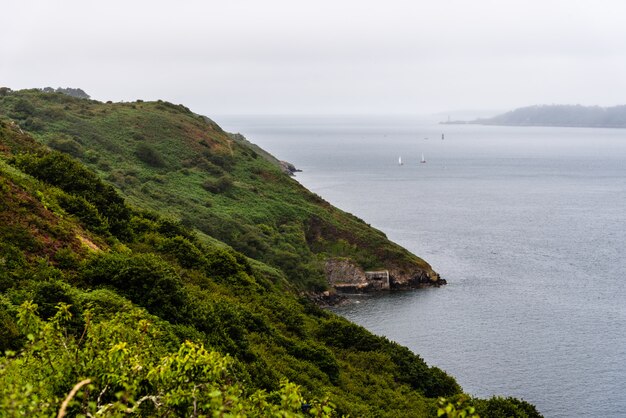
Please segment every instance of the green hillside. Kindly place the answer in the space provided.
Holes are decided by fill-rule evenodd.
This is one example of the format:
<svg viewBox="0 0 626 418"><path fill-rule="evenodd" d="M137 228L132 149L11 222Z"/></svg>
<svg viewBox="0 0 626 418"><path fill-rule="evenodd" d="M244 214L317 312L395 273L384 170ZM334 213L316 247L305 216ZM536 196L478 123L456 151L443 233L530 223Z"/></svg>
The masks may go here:
<svg viewBox="0 0 626 418"><path fill-rule="evenodd" d="M447 416L456 416L453 409L475 408L482 416L538 416L533 406L513 398L471 399L463 395L454 379L403 347L321 309L300 295L302 289L326 287L320 266L325 256L351 257L366 266L391 263L413 269L430 269L423 261L386 240L382 234L309 193L265 159L256 157L245 144L232 140L215 125L179 106L162 103L105 104L55 93L4 91L0 104L0 353L0 416L56 416L59 411L71 416L236 416L436 416L438 406L448 407ZM442 344L456 344L453 338L442 336ZM65 152L53 151L42 143Z"/></svg>
<svg viewBox="0 0 626 418"><path fill-rule="evenodd" d="M327 286L323 271L325 260L329 257L347 257L365 269L389 269L396 280L391 281L398 287L411 287L421 283L435 281L438 277L426 262L387 240L384 234L355 217L333 207L284 174L277 163L239 136L229 135L214 123L182 106L164 102L104 103L72 97L58 93L43 93L39 89L8 93L0 99L0 112L5 113L44 144L75 157L117 188L129 202L181 221L186 226L227 243L238 251L284 271L292 282L307 290L324 290Z"/></svg>

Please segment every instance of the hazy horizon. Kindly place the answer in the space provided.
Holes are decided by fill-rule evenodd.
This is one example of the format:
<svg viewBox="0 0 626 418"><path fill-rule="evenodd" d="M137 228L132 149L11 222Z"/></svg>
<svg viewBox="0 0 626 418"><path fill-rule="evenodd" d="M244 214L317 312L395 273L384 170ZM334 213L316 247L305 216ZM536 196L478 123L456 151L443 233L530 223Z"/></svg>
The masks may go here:
<svg viewBox="0 0 626 418"><path fill-rule="evenodd" d="M493 114L525 106L550 103L612 106L624 103L626 56L626 28L620 19L626 11L626 3L610 0L598 2L553 0L537 1L447 0L438 2L362 1L299 3L281 0L213 2L187 1L176 6L164 1L108 2L100 5L76 1L47 2L38 0L27 0L3 5L5 19L0 29L0 84L15 89L53 87L79 87L99 101L165 100L186 105L199 114L214 115L372 115L437 115L463 113Z"/></svg>

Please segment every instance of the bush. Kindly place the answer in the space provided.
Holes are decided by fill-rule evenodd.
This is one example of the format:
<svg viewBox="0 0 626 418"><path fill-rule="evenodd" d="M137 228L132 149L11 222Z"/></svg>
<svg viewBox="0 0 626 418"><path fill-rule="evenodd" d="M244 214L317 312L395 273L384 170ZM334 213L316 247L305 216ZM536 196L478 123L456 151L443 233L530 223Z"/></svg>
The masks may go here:
<svg viewBox="0 0 626 418"><path fill-rule="evenodd" d="M336 359L331 351L325 347L320 345L315 346L310 343L292 341L288 341L286 347L289 354L297 358L310 362L316 366L329 377L330 381L334 384L338 382L340 370Z"/></svg>
<svg viewBox="0 0 626 418"><path fill-rule="evenodd" d="M3 353L7 350L16 350L21 346L22 342L16 321L17 314L17 310L4 295L0 294L0 353Z"/></svg>
<svg viewBox="0 0 626 418"><path fill-rule="evenodd" d="M171 322L185 322L188 303L188 296L179 277L168 264L153 254L143 254L131 256L113 253L96 255L88 262L84 270L84 281L91 286L110 286L116 289L122 295L139 305L144 307L151 313Z"/></svg>
<svg viewBox="0 0 626 418"><path fill-rule="evenodd" d="M220 248L216 248L205 255L207 261L206 270L206 274L210 277L218 276L224 278L237 274L242 268L230 251Z"/></svg>
<svg viewBox="0 0 626 418"><path fill-rule="evenodd" d="M119 196L113 187L105 184L92 172L68 156L56 151L42 154L24 154L14 157L12 162L25 172L43 181L58 187L67 193L82 197L95 206L100 214L107 218L110 232L119 238L129 239L128 223L131 213L123 198Z"/></svg>
<svg viewBox="0 0 626 418"><path fill-rule="evenodd" d="M475 400L476 411L480 416L482 418L497 418L504 417L527 418L542 418L535 406L525 401L510 397L506 398L495 396L487 400Z"/></svg>
<svg viewBox="0 0 626 418"><path fill-rule="evenodd" d="M45 126L44 122L40 119L36 117L33 117L29 116L24 120L23 127L26 129L30 131L38 132L42 131L46 127Z"/></svg>
<svg viewBox="0 0 626 418"><path fill-rule="evenodd" d="M81 196L69 195L64 193L59 196L58 195L57 200L60 206L68 213L77 217L83 225L94 232L103 233L108 231L109 224L106 218L102 217L97 208Z"/></svg>
<svg viewBox="0 0 626 418"><path fill-rule="evenodd" d="M172 238L179 236L183 237L193 243L197 242L197 239L193 233L180 222L176 220L166 218L158 219L158 224L157 231L167 237Z"/></svg>
<svg viewBox="0 0 626 418"><path fill-rule="evenodd" d="M58 151L71 155L75 157L79 157L83 156L83 151L82 147L78 142L73 139L69 138L64 139L62 138L56 138L49 141L48 145Z"/></svg>
<svg viewBox="0 0 626 418"><path fill-rule="evenodd" d="M448 396L460 393L461 389L454 379L435 367L430 367L418 356L413 353L407 348L372 334L363 328L340 318L334 318L324 321L318 333L318 337L331 346L359 351L379 351L388 354L397 369L397 380L407 384L423 393L428 397Z"/></svg>
<svg viewBox="0 0 626 418"><path fill-rule="evenodd" d="M415 389L420 391L426 396L431 398L443 396L449 396L461 393L461 389L455 379L448 375L440 369L436 367L430 367L417 355L413 353L407 348L392 342L388 342L384 351L389 353L392 360L396 365L398 370L397 380L408 384Z"/></svg>
<svg viewBox="0 0 626 418"><path fill-rule="evenodd" d="M95 317L111 317L118 313L135 309L130 301L119 295L114 291L107 289L96 289L89 292L84 292L79 294L80 304L89 308Z"/></svg>
<svg viewBox="0 0 626 418"><path fill-rule="evenodd" d="M23 98L21 98L14 104L13 109L14 115L19 119L25 119L29 116L32 116L35 112L35 107L28 101Z"/></svg>
<svg viewBox="0 0 626 418"><path fill-rule="evenodd" d="M339 348L346 349L350 349L358 351L374 351L383 348L383 339L374 335L362 327L340 318L333 318L323 322L318 333L318 337L329 345Z"/></svg>
<svg viewBox="0 0 626 418"><path fill-rule="evenodd" d="M199 268L207 264L207 262L199 249L185 238L180 236L177 236L173 238L167 238L160 244L159 249L165 253L173 256L183 268Z"/></svg>
<svg viewBox="0 0 626 418"><path fill-rule="evenodd" d="M165 167L165 162L159 153L147 144L139 144L136 150L135 154L139 160L153 167Z"/></svg>
<svg viewBox="0 0 626 418"><path fill-rule="evenodd" d="M80 256L71 249L71 247L65 247L58 250L54 255L54 260L56 264L60 269L67 270L77 270L80 266Z"/></svg>
<svg viewBox="0 0 626 418"><path fill-rule="evenodd" d="M38 312L41 317L45 319L49 319L55 315L57 311L57 305L60 303L64 303L70 305L74 305L74 301L71 292L70 286L63 282L56 280L37 282L33 284L33 300L39 307Z"/></svg>
<svg viewBox="0 0 626 418"><path fill-rule="evenodd" d="M225 174L214 180L208 180L203 183L203 188L208 191L212 193L222 193L228 191L234 184L232 179L229 175Z"/></svg>

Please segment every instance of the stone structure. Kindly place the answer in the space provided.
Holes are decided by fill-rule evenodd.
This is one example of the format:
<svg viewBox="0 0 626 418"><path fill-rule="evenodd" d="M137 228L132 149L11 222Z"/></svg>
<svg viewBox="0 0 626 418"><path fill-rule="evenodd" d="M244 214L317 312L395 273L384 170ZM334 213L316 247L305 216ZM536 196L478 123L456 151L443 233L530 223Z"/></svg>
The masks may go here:
<svg viewBox="0 0 626 418"><path fill-rule="evenodd" d="M390 285L389 272L387 269L382 271L366 271L365 274L367 280L377 289L385 290L390 289Z"/></svg>
<svg viewBox="0 0 626 418"><path fill-rule="evenodd" d="M372 271L366 272L359 266L351 260L346 258L331 258L326 261L325 267L325 271L329 284L337 290L343 292L363 292L390 289L390 278L388 270L380 271Z"/></svg>
<svg viewBox="0 0 626 418"><path fill-rule="evenodd" d="M383 290L404 289L412 289L431 286L439 286L447 283L445 280L440 278L438 274L430 269L412 268L414 269L399 268L391 265L388 270L372 271L364 271L360 266L349 258L327 258L325 265L325 273L329 284L339 292L348 293L358 293Z"/></svg>

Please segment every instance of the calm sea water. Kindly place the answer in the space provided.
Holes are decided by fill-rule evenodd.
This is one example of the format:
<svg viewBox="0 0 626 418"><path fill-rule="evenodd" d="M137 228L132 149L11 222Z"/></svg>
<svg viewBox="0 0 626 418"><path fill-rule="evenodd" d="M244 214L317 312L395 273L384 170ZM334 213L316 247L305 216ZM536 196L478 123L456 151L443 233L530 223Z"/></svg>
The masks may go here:
<svg viewBox="0 0 626 418"><path fill-rule="evenodd" d="M626 130L465 126L445 126L401 119L315 118L230 118L219 120L227 130L242 132L248 139L304 170L296 179L338 207L355 214L385 232L391 239L427 260L450 283L442 288L356 297L356 303L336 309L338 313L380 335L384 335L412 349L432 365L436 365L455 376L466 392L485 398L495 394L522 398L531 402L547 417L593 416L626 417ZM427 163L418 162L423 152ZM397 165L400 155L405 165Z"/></svg>

